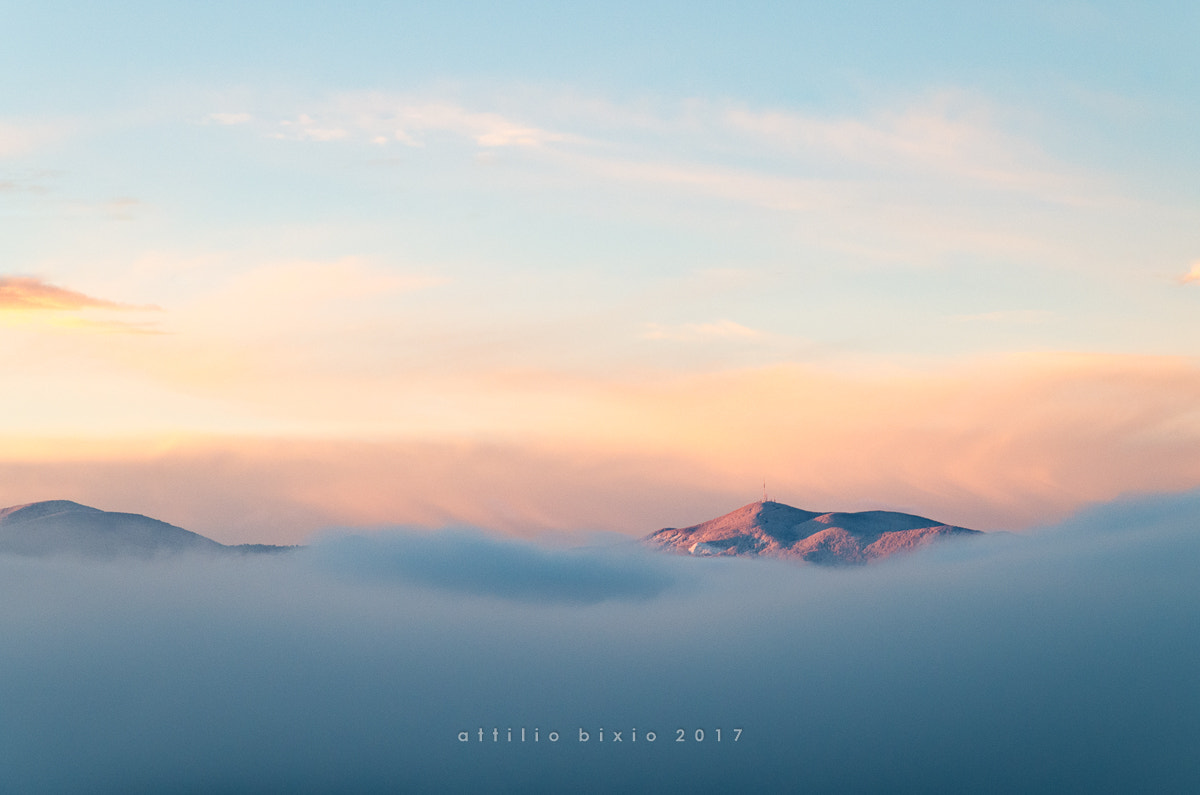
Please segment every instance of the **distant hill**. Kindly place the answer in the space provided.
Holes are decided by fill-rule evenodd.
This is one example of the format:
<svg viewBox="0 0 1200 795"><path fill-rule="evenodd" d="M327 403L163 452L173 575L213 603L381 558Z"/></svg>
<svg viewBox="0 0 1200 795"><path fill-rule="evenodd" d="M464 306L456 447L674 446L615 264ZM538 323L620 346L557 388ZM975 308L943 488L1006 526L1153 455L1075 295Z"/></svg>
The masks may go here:
<svg viewBox="0 0 1200 795"><path fill-rule="evenodd" d="M885 511L817 513L770 501L748 504L723 516L687 528L664 528L643 539L648 545L672 552L702 556L759 556L799 560L820 564L860 564L917 548L946 537L978 535L979 531L948 525L916 515Z"/></svg>
<svg viewBox="0 0 1200 795"><path fill-rule="evenodd" d="M121 556L155 557L188 552L251 554L284 551L292 548L267 545L247 545L227 546L188 530L139 514L109 512L65 500L54 500L14 506L0 510L0 553L34 556L45 556L65 554L93 558L109 558Z"/></svg>

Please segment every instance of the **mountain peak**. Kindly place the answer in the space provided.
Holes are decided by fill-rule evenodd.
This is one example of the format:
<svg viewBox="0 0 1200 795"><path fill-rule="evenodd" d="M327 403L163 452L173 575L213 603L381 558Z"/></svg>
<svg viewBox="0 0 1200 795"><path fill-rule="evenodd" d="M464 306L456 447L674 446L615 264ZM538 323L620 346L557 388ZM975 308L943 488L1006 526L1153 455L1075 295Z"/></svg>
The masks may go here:
<svg viewBox="0 0 1200 795"><path fill-rule="evenodd" d="M720 517L687 528L665 528L647 536L644 542L667 551L702 556L764 556L827 564L859 564L923 546L941 537L978 534L974 530L945 524L923 517L891 511L835 512L822 513L800 509L775 501L761 501L746 505Z"/></svg>
<svg viewBox="0 0 1200 795"><path fill-rule="evenodd" d="M67 500L51 500L0 508L0 553L40 556L62 554L104 558L121 556L155 557L160 555L194 551L211 552L233 551L243 553L285 549L266 545L247 545L228 547L204 536L140 514L109 512Z"/></svg>
<svg viewBox="0 0 1200 795"><path fill-rule="evenodd" d="M16 519L27 520L68 512L85 512L104 513L98 509L87 506L68 500L49 500L13 506L0 510L0 521L12 520Z"/></svg>

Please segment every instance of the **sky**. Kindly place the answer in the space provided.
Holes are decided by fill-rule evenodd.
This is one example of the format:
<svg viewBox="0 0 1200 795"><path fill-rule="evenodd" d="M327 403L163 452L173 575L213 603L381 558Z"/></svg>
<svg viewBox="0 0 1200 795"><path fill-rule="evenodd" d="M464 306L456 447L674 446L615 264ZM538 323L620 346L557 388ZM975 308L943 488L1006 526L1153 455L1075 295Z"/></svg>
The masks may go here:
<svg viewBox="0 0 1200 795"><path fill-rule="evenodd" d="M0 104L0 503L61 499L154 516L227 543L298 543L329 527L473 525L495 534L646 532L704 521L762 496L812 510L896 509L982 530L1026 530L1124 494L1180 492L1200 486L1200 181L1200 57L1194 43L1200 12L1193 3L605 3L110 3L3 3Z"/></svg>

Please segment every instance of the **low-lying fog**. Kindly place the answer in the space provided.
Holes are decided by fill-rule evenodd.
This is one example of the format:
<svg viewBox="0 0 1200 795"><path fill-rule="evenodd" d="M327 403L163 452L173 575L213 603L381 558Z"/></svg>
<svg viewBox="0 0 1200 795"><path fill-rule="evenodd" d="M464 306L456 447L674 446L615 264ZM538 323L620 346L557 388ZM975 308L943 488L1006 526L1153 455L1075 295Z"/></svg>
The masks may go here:
<svg viewBox="0 0 1200 795"><path fill-rule="evenodd" d="M465 531L332 534L295 553L241 558L99 561L0 557L0 789L7 792L367 792L441 791L872 792L1200 792L1200 492L1101 506L1057 528L961 540L866 568L826 569L759 560L682 558L653 553L616 538L579 550L550 549Z"/></svg>

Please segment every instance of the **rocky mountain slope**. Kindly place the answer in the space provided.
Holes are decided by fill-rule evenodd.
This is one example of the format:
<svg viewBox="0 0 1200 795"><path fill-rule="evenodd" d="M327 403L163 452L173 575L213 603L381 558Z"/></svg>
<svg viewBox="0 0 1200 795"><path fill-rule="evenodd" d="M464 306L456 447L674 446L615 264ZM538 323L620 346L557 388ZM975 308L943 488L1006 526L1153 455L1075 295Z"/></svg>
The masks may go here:
<svg viewBox="0 0 1200 795"><path fill-rule="evenodd" d="M887 511L842 512L821 513L803 510L773 501L751 503L723 516L687 528L664 528L644 538L648 545L677 553L704 556L760 556L799 560L821 564L860 564L910 550L947 537L975 535L980 531L948 525L919 516Z"/></svg>

